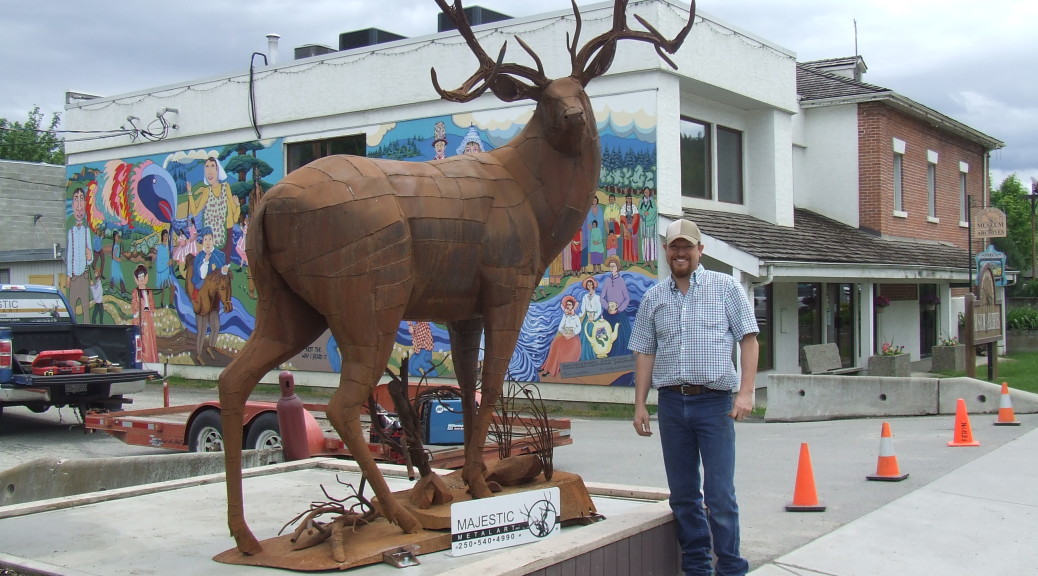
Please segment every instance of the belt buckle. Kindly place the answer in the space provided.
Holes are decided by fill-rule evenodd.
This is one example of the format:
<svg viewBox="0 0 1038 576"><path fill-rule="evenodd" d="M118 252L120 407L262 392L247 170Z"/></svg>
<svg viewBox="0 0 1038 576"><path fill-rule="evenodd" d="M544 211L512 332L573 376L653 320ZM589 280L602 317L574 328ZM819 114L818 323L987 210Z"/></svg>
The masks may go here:
<svg viewBox="0 0 1038 576"><path fill-rule="evenodd" d="M703 385L683 384L680 387L681 394L686 396L693 395L699 395L703 393L704 389Z"/></svg>

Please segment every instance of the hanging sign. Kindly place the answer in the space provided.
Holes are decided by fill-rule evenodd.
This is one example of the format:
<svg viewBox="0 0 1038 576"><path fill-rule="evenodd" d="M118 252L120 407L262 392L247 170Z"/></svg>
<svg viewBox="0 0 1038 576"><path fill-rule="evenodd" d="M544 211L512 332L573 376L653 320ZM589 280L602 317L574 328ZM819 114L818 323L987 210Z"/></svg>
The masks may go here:
<svg viewBox="0 0 1038 576"><path fill-rule="evenodd" d="M975 283L979 286L986 271L990 272L990 277L994 286L1003 287L1007 285L1006 275L1004 274L1006 262L1006 255L998 250L992 245L988 245L987 248L976 256Z"/></svg>
<svg viewBox="0 0 1038 576"><path fill-rule="evenodd" d="M973 226L974 230L974 235L979 238L985 238L1005 237L1007 233L1006 215L998 208L984 208L979 211L974 218Z"/></svg>

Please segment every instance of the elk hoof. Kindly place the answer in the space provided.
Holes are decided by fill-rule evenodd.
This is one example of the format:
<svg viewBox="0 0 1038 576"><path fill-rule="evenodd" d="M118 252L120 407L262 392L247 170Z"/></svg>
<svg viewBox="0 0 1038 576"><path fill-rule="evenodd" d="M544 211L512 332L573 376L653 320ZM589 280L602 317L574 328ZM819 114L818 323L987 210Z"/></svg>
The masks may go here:
<svg viewBox="0 0 1038 576"><path fill-rule="evenodd" d="M428 509L433 506L452 503L453 499L451 492L441 477L434 473L432 473L419 479L410 492L410 500L413 505L420 509Z"/></svg>
<svg viewBox="0 0 1038 576"><path fill-rule="evenodd" d="M251 531L247 531L244 533L239 533L234 535L238 550L245 555L257 555L263 551L262 547Z"/></svg>

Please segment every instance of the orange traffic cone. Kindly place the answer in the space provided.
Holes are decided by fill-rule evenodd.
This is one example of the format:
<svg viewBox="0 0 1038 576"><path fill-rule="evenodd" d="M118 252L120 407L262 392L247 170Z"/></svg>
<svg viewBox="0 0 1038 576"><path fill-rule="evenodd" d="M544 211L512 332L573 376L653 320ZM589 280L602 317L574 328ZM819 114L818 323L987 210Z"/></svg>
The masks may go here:
<svg viewBox="0 0 1038 576"><path fill-rule="evenodd" d="M887 481L894 482L906 479L910 475L907 473L901 474L899 468L896 456L894 452L892 441L892 436L888 422L882 422L881 437L877 467L877 472L873 475L867 476L867 480L878 481Z"/></svg>
<svg viewBox="0 0 1038 576"><path fill-rule="evenodd" d="M997 426L1018 426L1022 423L1016 419L1014 411L1012 407L1011 399L1007 383L1003 381L1002 386L998 416L997 420L993 424Z"/></svg>
<svg viewBox="0 0 1038 576"><path fill-rule="evenodd" d="M818 512L826 510L826 506L820 504L817 496L809 450L807 443L801 443L793 502L786 505L785 510L793 512Z"/></svg>
<svg viewBox="0 0 1038 576"><path fill-rule="evenodd" d="M957 404L954 433L952 441L948 442L948 446L956 447L979 446L979 442L973 439L972 431L964 399L959 398Z"/></svg>

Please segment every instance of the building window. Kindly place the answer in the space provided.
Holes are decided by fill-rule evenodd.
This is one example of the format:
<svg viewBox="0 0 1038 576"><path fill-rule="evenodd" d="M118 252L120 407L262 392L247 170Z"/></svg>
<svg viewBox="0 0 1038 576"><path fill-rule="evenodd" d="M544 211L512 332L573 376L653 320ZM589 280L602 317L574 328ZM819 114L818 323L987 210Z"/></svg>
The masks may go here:
<svg viewBox="0 0 1038 576"><path fill-rule="evenodd" d="M680 143L682 190L682 195L695 198L711 199L711 194L710 125L690 119L681 118L681 139Z"/></svg>
<svg viewBox="0 0 1038 576"><path fill-rule="evenodd" d="M894 211L899 212L903 212L903 161L904 155L901 153L894 153L893 158L893 178L894 196L893 201L894 207Z"/></svg>
<svg viewBox="0 0 1038 576"><path fill-rule="evenodd" d="M718 201L736 204L743 204L742 145L742 133L731 129L717 126L717 169Z"/></svg>
<svg viewBox="0 0 1038 576"><path fill-rule="evenodd" d="M681 158L682 192L683 196L740 204L744 203L743 164L743 139L740 131L687 118L681 118ZM716 192L714 188L714 174L716 174Z"/></svg>
<svg viewBox="0 0 1038 576"><path fill-rule="evenodd" d="M341 154L347 154L361 156L366 156L366 135L358 134L334 138L293 143L287 145L287 172L291 172L317 159L327 156Z"/></svg>
<svg viewBox="0 0 1038 576"><path fill-rule="evenodd" d="M931 218L936 218L936 177L937 165L934 163L928 163L927 173L928 215Z"/></svg>
<svg viewBox="0 0 1038 576"><path fill-rule="evenodd" d="M0 284L9 284L11 281L11 274L9 268L0 268Z"/></svg>

